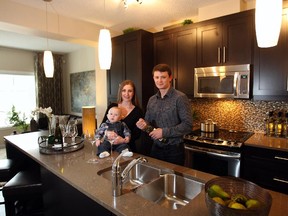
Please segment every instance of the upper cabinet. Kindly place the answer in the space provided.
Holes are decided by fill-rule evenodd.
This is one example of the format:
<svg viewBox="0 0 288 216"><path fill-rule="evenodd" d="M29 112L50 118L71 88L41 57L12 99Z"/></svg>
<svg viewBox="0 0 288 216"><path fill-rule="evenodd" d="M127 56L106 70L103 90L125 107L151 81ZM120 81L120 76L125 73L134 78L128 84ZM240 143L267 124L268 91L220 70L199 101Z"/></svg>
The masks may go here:
<svg viewBox="0 0 288 216"><path fill-rule="evenodd" d="M179 27L172 30L168 30L154 34L154 64L164 63L169 64L172 70L173 74L173 86L177 89L185 93L189 98L193 97L194 91L193 83L194 73L194 69L196 66L196 28L192 25L188 25L190 26Z"/></svg>
<svg viewBox="0 0 288 216"><path fill-rule="evenodd" d="M253 93L254 99L259 100L288 100L288 87L287 89L288 82L288 44L288 37L287 33L288 27L287 14L283 14L282 21L282 25L278 45L274 47L268 48L259 48L255 39L255 46L254 69L254 84Z"/></svg>
<svg viewBox="0 0 288 216"><path fill-rule="evenodd" d="M107 74L108 99L108 103L116 102L119 84L125 79L129 79L133 81L137 89L137 95L143 108L145 109L149 98L154 92L154 84L152 76L153 60L153 34L149 32L142 30L137 30L137 31L126 34L112 38L112 62L111 67Z"/></svg>
<svg viewBox="0 0 288 216"><path fill-rule="evenodd" d="M197 32L197 66L200 67L221 65L228 64L226 65L241 64L248 64L252 63L253 35L254 28L253 11L246 11L243 12L214 19L198 23Z"/></svg>

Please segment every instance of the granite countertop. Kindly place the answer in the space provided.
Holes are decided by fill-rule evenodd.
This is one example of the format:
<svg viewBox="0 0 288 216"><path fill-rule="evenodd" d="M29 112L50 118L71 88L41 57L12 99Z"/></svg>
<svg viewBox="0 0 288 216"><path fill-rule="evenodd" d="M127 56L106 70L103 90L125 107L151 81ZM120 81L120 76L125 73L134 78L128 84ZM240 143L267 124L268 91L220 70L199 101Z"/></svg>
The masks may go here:
<svg viewBox="0 0 288 216"><path fill-rule="evenodd" d="M250 137L247 141L245 141L244 145L249 146L259 147L272 149L274 150L287 151L288 153L288 139L286 138L269 137L262 133L256 133Z"/></svg>
<svg viewBox="0 0 288 216"><path fill-rule="evenodd" d="M95 151L89 142L84 142L84 148L77 151L65 154L49 155L40 154L37 140L40 135L45 133L44 131L3 137L8 141L14 144L18 149L41 165L84 194L116 215L150 215L164 216L174 215L209 216L205 201L204 188L201 193L187 205L177 210L172 210L161 206L145 199L132 192L126 193L118 197L112 197L112 183L96 173L102 170L111 167L112 162L105 159L99 159L97 163L88 163L88 160L95 157ZM151 164L155 164L159 167L170 169L177 173L190 176L204 183L216 176L198 171L151 158L145 156ZM283 194L273 191L269 191L274 199L269 216L282 215L283 212L288 212L288 195ZM133 158L124 158L120 161L132 160L140 155L134 154ZM117 153L115 153L114 157L117 157Z"/></svg>

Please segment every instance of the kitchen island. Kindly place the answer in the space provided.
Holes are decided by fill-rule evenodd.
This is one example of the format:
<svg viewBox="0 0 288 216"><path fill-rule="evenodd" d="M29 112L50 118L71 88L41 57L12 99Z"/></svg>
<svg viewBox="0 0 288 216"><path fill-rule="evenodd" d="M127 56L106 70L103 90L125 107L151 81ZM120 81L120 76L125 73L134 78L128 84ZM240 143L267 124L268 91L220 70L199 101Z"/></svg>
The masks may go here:
<svg viewBox="0 0 288 216"><path fill-rule="evenodd" d="M96 215L155 215L159 216L164 215L187 215L204 216L209 214L205 204L205 194L203 189L200 194L191 201L185 206L176 210L168 209L145 199L132 192L128 192L118 197L112 197L112 182L98 175L98 171L111 167L112 163L106 159L99 159L97 163L89 163L89 159L95 158L95 151L89 142L85 141L84 148L74 152L63 154L46 155L39 152L38 139L39 135L45 135L45 131L24 134L7 136L5 138L7 153L7 157L12 158L21 158L21 155L28 160L30 159L34 163L38 164L41 171L43 187L44 188L43 197L44 201L45 215ZM168 163L148 157L146 157L150 163L165 168L173 170L177 174L190 176L204 183L215 176L188 168ZM270 216L283 215L284 212L288 212L288 195L270 191L273 201ZM120 161L129 161L139 156L138 154L134 154L133 158L124 158ZM118 154L115 153L114 158Z"/></svg>

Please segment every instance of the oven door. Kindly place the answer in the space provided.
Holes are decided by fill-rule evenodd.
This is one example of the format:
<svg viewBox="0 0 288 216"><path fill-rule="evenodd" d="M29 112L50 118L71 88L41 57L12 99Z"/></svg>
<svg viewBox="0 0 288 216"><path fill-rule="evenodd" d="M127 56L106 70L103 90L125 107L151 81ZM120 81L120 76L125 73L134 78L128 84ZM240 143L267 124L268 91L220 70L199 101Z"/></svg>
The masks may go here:
<svg viewBox="0 0 288 216"><path fill-rule="evenodd" d="M240 165L241 153L215 149L196 146L185 144L185 155L186 157L185 162L185 166L190 168L209 173L220 176L227 176L227 175L231 176L240 177Z"/></svg>

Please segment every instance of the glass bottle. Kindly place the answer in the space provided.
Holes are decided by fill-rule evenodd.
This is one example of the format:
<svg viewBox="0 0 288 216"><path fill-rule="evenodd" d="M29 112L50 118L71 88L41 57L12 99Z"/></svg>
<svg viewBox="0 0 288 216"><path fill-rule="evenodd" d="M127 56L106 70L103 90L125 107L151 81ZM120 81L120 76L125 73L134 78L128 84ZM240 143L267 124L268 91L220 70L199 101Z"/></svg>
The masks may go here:
<svg viewBox="0 0 288 216"><path fill-rule="evenodd" d="M275 135L276 137L280 137L282 136L282 132L283 128L282 127L283 123L282 118L282 112L278 112L277 119L276 117L275 124Z"/></svg>
<svg viewBox="0 0 288 216"><path fill-rule="evenodd" d="M283 122L283 137L288 138L288 111L285 115L285 118Z"/></svg>
<svg viewBox="0 0 288 216"><path fill-rule="evenodd" d="M156 128L149 124L147 124L147 126L142 130L147 133L148 133L148 134L154 130L156 130ZM167 140L164 138L160 138L162 139L157 139L161 142L164 142L164 144Z"/></svg>
<svg viewBox="0 0 288 216"><path fill-rule="evenodd" d="M266 115L268 117L264 118L265 131L264 132L266 133L264 134L268 136L269 132L269 112L267 112Z"/></svg>
<svg viewBox="0 0 288 216"><path fill-rule="evenodd" d="M269 115L268 122L268 130L269 128L267 135L268 136L274 136L274 131L275 133L274 127L275 129L274 124L274 120L273 113L274 115L273 111L270 111L268 115Z"/></svg>
<svg viewBox="0 0 288 216"><path fill-rule="evenodd" d="M54 134L55 138L54 142L57 144L62 144L63 143L64 144L62 140L63 140L62 137L61 131L59 126L59 122L58 124L57 122L55 130L55 136Z"/></svg>

